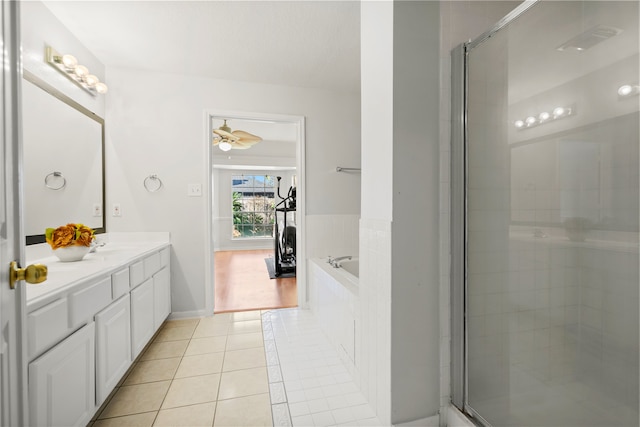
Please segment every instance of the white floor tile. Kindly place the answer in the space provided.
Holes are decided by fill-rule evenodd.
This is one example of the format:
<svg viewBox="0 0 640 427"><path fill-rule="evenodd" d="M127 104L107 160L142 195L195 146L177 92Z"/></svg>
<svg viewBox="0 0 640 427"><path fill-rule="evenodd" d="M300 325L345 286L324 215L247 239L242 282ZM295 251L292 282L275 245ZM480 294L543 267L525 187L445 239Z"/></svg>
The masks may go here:
<svg viewBox="0 0 640 427"><path fill-rule="evenodd" d="M323 391L321 387L317 387L317 388L306 389L305 388L304 393L306 397L306 400L313 400L325 397Z"/></svg>
<svg viewBox="0 0 640 427"><path fill-rule="evenodd" d="M309 415L304 415L306 416L293 417L292 419L292 423L294 427L313 427L314 425L313 418Z"/></svg>
<svg viewBox="0 0 640 427"><path fill-rule="evenodd" d="M309 408L307 403L306 401L302 401L302 402L293 403L289 403L289 407L290 413L292 417L298 417L296 416L306 415L310 414Z"/></svg>
<svg viewBox="0 0 640 427"><path fill-rule="evenodd" d="M281 381L277 383L273 383L269 384L270 395L272 404L286 403L287 401L284 385Z"/></svg>
<svg viewBox="0 0 640 427"><path fill-rule="evenodd" d="M325 411L327 412L322 412L314 414L312 414L313 422L314 420L314 425L318 427L331 426L335 424L335 421L331 412L329 411Z"/></svg>
<svg viewBox="0 0 640 427"><path fill-rule="evenodd" d="M292 422L290 417L288 405L285 402L280 404L276 404L272 405L272 417L274 426L278 426L285 427L292 426Z"/></svg>
<svg viewBox="0 0 640 427"><path fill-rule="evenodd" d="M270 382L283 384L286 395L291 422L294 427L300 426L367 425L380 425L372 409L352 379L350 374L338 356L336 349L327 340L310 311L297 309L272 310L268 314L269 323L265 321L267 313L262 315L263 331L268 360L270 352L277 355L277 365L275 358L268 362ZM283 383L270 379L277 376L274 368L279 366L279 373ZM278 425L274 411L274 425Z"/></svg>
<svg viewBox="0 0 640 427"><path fill-rule="evenodd" d="M329 411L329 407L327 402L325 398L319 398L321 399L310 400L306 403L308 403L309 410L311 414Z"/></svg>
<svg viewBox="0 0 640 427"><path fill-rule="evenodd" d="M344 408L332 410L333 416L337 424L346 423L357 420L353 413L350 407L346 407Z"/></svg>

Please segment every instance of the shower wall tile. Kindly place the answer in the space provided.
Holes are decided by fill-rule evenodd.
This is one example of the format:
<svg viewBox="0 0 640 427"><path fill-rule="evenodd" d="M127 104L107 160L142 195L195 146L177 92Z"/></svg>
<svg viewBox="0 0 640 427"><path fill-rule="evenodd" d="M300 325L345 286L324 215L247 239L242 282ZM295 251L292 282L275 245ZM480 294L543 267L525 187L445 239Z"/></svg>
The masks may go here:
<svg viewBox="0 0 640 427"><path fill-rule="evenodd" d="M307 256L310 258L324 258L330 255L336 257L338 256L349 255L357 256L359 251L359 215L308 215L306 218L307 246Z"/></svg>
<svg viewBox="0 0 640 427"><path fill-rule="evenodd" d="M390 358L391 340L391 313L390 309L391 299L391 222L374 219L360 219L360 247L364 250L360 254L360 282L359 289L360 311L359 316L360 334L356 336L356 344L355 361L357 382L368 401L375 409L377 417L384 423L389 423L391 418L390 379L391 362Z"/></svg>

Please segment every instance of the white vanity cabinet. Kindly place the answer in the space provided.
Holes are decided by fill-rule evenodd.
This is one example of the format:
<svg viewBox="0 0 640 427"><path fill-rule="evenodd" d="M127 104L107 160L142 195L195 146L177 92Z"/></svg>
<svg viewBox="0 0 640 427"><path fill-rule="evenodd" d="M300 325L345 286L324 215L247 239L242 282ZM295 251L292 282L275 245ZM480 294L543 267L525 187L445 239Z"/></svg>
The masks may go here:
<svg viewBox="0 0 640 427"><path fill-rule="evenodd" d="M154 292L153 279L148 279L142 284L131 291L131 329L132 359L136 358L154 334L156 329L154 325Z"/></svg>
<svg viewBox="0 0 640 427"><path fill-rule="evenodd" d="M170 271L168 266L163 268L153 276L154 294L154 326L157 330L171 312L171 301L170 278Z"/></svg>
<svg viewBox="0 0 640 427"><path fill-rule="evenodd" d="M95 332L94 323L90 323L68 337L45 354L30 363L28 373L29 377L30 423L34 426L85 426L91 418L95 410Z"/></svg>
<svg viewBox="0 0 640 427"><path fill-rule="evenodd" d="M108 307L95 316L96 332L96 406L100 406L105 400L118 383L132 363L131 342L130 295L126 294Z"/></svg>
<svg viewBox="0 0 640 427"><path fill-rule="evenodd" d="M30 424L40 426L65 426L86 425L95 412L106 399L170 313L170 288L169 243L165 242L142 245L140 251L110 258L106 255L85 258L81 263L49 263L50 292L44 292L42 288L32 288L32 299L27 291L27 337L29 361L28 372ZM70 271L76 275L67 283L60 277ZM57 278L56 271L61 273Z"/></svg>

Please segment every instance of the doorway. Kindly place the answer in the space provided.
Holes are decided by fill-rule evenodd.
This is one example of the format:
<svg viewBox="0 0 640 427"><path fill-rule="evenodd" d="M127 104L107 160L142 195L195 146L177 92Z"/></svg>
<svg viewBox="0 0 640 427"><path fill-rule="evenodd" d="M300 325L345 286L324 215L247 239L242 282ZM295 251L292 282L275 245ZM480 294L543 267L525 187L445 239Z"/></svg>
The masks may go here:
<svg viewBox="0 0 640 427"><path fill-rule="evenodd" d="M304 117L246 113L210 112L207 116L208 139L207 168L211 177L207 203L211 238L208 242L208 253L212 254L208 262L207 311L211 313L292 307L302 305L306 297L304 250ZM248 147L220 147L227 135L244 136L248 134ZM282 252L277 250L276 241L282 244L285 227L288 232L288 252L284 252L287 264L277 261ZM235 142L228 136L232 146ZM284 205L286 212L281 212Z"/></svg>

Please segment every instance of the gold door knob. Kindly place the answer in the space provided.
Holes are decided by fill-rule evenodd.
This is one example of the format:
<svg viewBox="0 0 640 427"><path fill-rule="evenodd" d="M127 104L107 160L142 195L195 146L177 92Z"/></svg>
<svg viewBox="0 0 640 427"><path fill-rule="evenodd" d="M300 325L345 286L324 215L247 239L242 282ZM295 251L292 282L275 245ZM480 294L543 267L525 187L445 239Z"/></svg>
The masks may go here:
<svg viewBox="0 0 640 427"><path fill-rule="evenodd" d="M24 280L29 283L34 284L40 283L46 280L48 272L47 266L40 264L32 264L25 268L20 268L16 262L12 261L10 264L10 288L15 289L15 281Z"/></svg>

